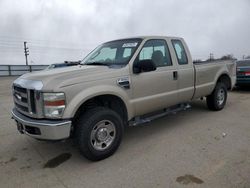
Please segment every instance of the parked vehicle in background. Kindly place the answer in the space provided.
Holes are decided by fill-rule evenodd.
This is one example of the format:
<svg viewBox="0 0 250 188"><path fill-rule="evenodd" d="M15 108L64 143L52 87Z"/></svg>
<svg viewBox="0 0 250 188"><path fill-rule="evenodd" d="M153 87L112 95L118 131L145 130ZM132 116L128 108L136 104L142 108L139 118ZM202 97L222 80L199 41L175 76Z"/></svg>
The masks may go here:
<svg viewBox="0 0 250 188"><path fill-rule="evenodd" d="M250 59L246 59L244 60L240 60L236 62L237 70L236 68L237 72L236 74L237 76L236 85L239 86L246 86L246 85L250 86Z"/></svg>
<svg viewBox="0 0 250 188"><path fill-rule="evenodd" d="M133 126L150 121L167 114L188 108L187 102L203 97L207 98L207 105L210 110L218 111L223 109L227 100L227 90L233 88L236 80L236 66L234 60L222 60L210 62L193 63L191 55L184 39L176 37L154 37L148 36L116 40L104 43L98 47L85 58L80 65L67 68L55 69L26 74L14 81L13 86L13 95L15 107L12 111L12 116L16 120L18 130L22 133L38 139L53 140L67 139L71 136L75 138L82 154L87 158L94 161L103 159L113 154L119 146L123 135L124 127L128 125Z"/></svg>
<svg viewBox="0 0 250 188"><path fill-rule="evenodd" d="M64 61L64 63L55 63L48 66L45 70L59 68L73 66L79 65L81 62L82 61Z"/></svg>

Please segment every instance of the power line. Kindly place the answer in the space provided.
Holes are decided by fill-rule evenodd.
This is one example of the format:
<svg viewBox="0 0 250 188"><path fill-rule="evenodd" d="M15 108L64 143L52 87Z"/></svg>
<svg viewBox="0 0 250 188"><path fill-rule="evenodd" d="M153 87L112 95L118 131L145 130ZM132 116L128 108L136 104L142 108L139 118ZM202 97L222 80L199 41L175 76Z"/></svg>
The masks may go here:
<svg viewBox="0 0 250 188"><path fill-rule="evenodd" d="M85 49L81 48L69 48L65 47L51 46L42 46L34 45L30 45L30 47L33 47L39 49L44 49L45 48L46 49L51 48L52 49L67 50L80 50L81 51ZM85 50L87 50L86 48Z"/></svg>
<svg viewBox="0 0 250 188"><path fill-rule="evenodd" d="M70 51L89 51L93 49L89 48L80 47L76 48L72 48L60 46L43 45L39 45L29 44L30 48L43 51L44 50L49 50L47 49L53 50ZM21 45L6 44L0 43L0 48L3 49L20 49L22 48Z"/></svg>
<svg viewBox="0 0 250 188"><path fill-rule="evenodd" d="M11 36L7 36L1 35L0 37L0 41L17 42L21 42L26 41L30 43L38 43L36 44L45 43L53 43L64 44L68 46L73 45L84 45L82 44L89 45L96 45L96 43L90 43L74 42L64 41L48 39L47 40L45 39L36 39L29 37Z"/></svg>

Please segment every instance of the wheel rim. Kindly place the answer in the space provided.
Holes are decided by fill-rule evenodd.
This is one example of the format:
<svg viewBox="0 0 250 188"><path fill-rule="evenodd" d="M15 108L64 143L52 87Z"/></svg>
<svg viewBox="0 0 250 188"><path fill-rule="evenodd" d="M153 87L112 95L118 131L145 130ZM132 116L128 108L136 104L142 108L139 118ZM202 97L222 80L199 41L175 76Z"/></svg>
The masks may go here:
<svg viewBox="0 0 250 188"><path fill-rule="evenodd" d="M102 151L110 147L114 140L116 135L116 130L113 122L112 122L108 120L103 120L97 123L96 123L91 132L91 134L90 141L92 146L97 150Z"/></svg>
<svg viewBox="0 0 250 188"><path fill-rule="evenodd" d="M225 97L225 92L222 88L220 89L219 90L217 96L217 101L218 105L222 105L224 103Z"/></svg>

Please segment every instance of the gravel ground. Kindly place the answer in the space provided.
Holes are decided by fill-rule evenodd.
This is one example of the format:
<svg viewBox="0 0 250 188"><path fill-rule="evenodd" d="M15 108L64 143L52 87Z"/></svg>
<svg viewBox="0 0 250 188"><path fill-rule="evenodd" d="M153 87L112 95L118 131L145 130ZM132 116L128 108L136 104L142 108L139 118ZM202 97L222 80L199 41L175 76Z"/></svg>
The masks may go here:
<svg viewBox="0 0 250 188"><path fill-rule="evenodd" d="M108 159L98 162L91 162L82 157L71 140L56 143L38 141L18 133L14 122L11 118L10 111L12 107L11 84L14 78L6 77L0 77L0 177L1 187L59 187L100 187L104 188L133 187L137 188L142 187L178 187L249 188L250 184L250 89L238 89L229 93L227 105L224 110L217 112L211 112L206 107L205 101L196 101L191 103L193 109L185 111L156 120L143 126L131 127L126 131L123 141L118 151Z"/></svg>

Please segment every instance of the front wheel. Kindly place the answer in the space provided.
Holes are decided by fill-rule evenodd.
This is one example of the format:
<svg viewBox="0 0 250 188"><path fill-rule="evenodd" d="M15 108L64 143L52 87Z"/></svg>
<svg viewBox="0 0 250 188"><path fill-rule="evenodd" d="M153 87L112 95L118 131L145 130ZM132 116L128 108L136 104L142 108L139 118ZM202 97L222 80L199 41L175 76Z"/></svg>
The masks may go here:
<svg viewBox="0 0 250 188"><path fill-rule="evenodd" d="M211 110L216 111L222 110L224 107L226 103L227 97L227 89L224 83L218 82L214 90L206 99L208 108Z"/></svg>
<svg viewBox="0 0 250 188"><path fill-rule="evenodd" d="M107 108L98 107L91 109L84 113L79 119L76 126L76 132L77 140L81 154L90 160L95 161L104 159L112 155L118 148L122 139L123 133L123 126L122 121L119 115L114 111Z"/></svg>

